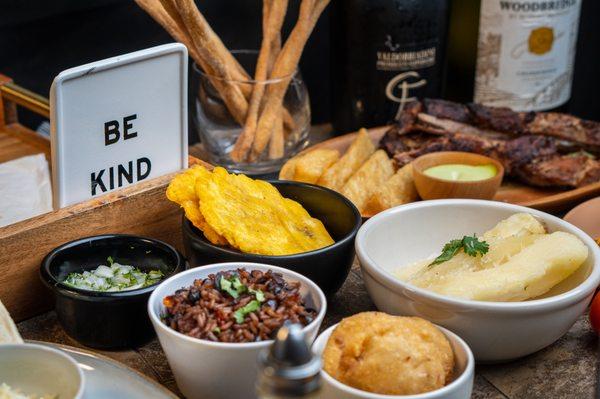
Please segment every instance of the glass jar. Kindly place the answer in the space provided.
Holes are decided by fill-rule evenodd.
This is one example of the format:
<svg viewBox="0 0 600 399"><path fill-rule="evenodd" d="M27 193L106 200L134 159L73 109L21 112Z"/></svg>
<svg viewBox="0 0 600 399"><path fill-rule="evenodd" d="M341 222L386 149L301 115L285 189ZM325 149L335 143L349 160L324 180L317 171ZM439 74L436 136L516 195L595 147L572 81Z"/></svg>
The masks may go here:
<svg viewBox="0 0 600 399"><path fill-rule="evenodd" d="M285 161L307 146L310 127L310 106L308 92L299 70L290 76L262 81L250 80L245 81L227 80L210 75L201 70L194 64L192 69L191 86L192 122L207 155L210 163L224 167L232 171L247 174L267 174L277 171ZM236 121L226 106L220 94L212 84L215 82L236 85L245 93L250 93L258 85L264 85L263 104L270 86L280 84L290 81L283 100L284 112L288 113L284 133L283 153L276 156L270 155L268 146L253 162L247 161L237 162L232 159L231 152L243 129L242 125ZM231 51L247 72L253 77L258 51L248 50Z"/></svg>

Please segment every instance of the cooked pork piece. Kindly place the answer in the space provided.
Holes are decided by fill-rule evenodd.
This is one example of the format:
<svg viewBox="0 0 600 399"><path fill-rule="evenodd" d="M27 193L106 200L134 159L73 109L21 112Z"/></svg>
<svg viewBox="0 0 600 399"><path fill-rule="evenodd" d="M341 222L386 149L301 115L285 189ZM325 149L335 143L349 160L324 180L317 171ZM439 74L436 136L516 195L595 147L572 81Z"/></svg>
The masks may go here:
<svg viewBox="0 0 600 399"><path fill-rule="evenodd" d="M401 167L411 162L418 157L427 153L443 151L460 151L477 153L494 157L499 158L498 150L499 146L503 145L503 142L473 135L456 133L451 133L444 135L436 135L416 130L408 133L397 134L392 128L383 138L380 145L393 159L397 167Z"/></svg>
<svg viewBox="0 0 600 399"><path fill-rule="evenodd" d="M536 159L530 163L522 165L519 169L516 169L514 175L523 181L533 186L550 187L579 187L600 181L600 166L599 162L584 154L574 154L572 155L557 155L547 158Z"/></svg>
<svg viewBox="0 0 600 399"><path fill-rule="evenodd" d="M512 111L510 108L502 107L490 107L474 103L468 105L471 115L472 123L480 128L484 128L515 135L522 134L527 132L527 124L534 118L534 113L530 112L520 113Z"/></svg>
<svg viewBox="0 0 600 399"><path fill-rule="evenodd" d="M418 113L417 120L413 126L415 129L437 134L457 133L468 134L487 137L492 139L505 140L509 138L507 134L492 130L480 128L469 124L441 118L423 113Z"/></svg>
<svg viewBox="0 0 600 399"><path fill-rule="evenodd" d="M459 103L438 99L427 99L423 99L424 113L441 118L466 123L472 123L471 114L467 106Z"/></svg>
<svg viewBox="0 0 600 399"><path fill-rule="evenodd" d="M423 103L415 102L405 109L399 124L391 128L381 140L380 145L400 167L427 153L442 151L465 151L489 156L500 161L505 168L506 174L533 186L548 187L578 187L600 181L600 162L581 149L594 151L594 147L584 143L595 141L600 123L585 121L567 115L548 113L517 113L505 108L495 108L471 105L467 106L441 100L424 100ZM543 127L555 120L557 125L551 125L546 129L552 133L547 135ZM564 126L564 132L558 131L560 126ZM562 136L568 136L572 140L565 140Z"/></svg>
<svg viewBox="0 0 600 399"><path fill-rule="evenodd" d="M444 100L430 99L424 99L422 108L424 113L439 118L468 124L481 129L494 131L512 135L531 134L555 137L564 140L580 144L580 148L585 148L588 152L600 153L600 123L581 119L571 115L548 112L516 112L504 107L491 107L478 104L471 104L465 105Z"/></svg>
<svg viewBox="0 0 600 399"><path fill-rule="evenodd" d="M570 115L550 112L544 113L537 113L531 122L527 126L527 132L531 134L546 135L578 143L583 144L585 149L591 152L600 152L600 123L581 119Z"/></svg>

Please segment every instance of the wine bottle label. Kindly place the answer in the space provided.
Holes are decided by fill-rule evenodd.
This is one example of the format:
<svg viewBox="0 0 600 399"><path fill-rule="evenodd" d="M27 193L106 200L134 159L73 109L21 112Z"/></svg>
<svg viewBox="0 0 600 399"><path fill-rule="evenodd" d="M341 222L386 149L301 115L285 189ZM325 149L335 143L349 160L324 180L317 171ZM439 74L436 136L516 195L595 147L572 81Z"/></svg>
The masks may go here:
<svg viewBox="0 0 600 399"><path fill-rule="evenodd" d="M532 110L539 111L557 107L568 101L571 91L571 86L581 0L481 0L481 7L474 100L479 103L495 106L505 106L524 111Z"/></svg>
<svg viewBox="0 0 600 399"><path fill-rule="evenodd" d="M386 39L383 45L376 53L376 69L383 80L387 81L385 88L385 95L388 100L398 104L394 112L393 118L398 119L405 105L424 95L423 89L428 85L428 79L433 70L437 73L439 68L436 68L437 54L437 41L407 45L393 42L391 35L386 35Z"/></svg>

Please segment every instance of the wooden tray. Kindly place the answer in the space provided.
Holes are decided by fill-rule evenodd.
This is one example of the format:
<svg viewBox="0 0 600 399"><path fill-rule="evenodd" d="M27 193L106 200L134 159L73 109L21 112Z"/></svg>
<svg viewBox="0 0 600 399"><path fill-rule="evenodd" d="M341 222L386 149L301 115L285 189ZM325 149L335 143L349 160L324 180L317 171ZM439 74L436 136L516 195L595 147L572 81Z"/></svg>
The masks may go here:
<svg viewBox="0 0 600 399"><path fill-rule="evenodd" d="M86 236L109 233L124 233L146 236L162 240L182 250L181 227L181 212L178 206L167 200L165 190L173 175L167 175L135 184L99 197L0 228L0 299L6 306L14 319L19 321L49 310L54 304L51 295L43 286L39 277L39 267L44 256L54 248L66 242ZM0 162L43 152L50 161L50 144L47 138L19 124L17 118L17 105L21 105L48 118L49 109L47 100L12 84L9 78L0 74ZM191 160L209 166L200 160Z"/></svg>
<svg viewBox="0 0 600 399"><path fill-rule="evenodd" d="M572 190L549 189L545 189L528 186L512 181L504 182L494 198L494 200L526 206L546 211L559 211L572 207L585 200L600 194L600 182L592 184ZM324 148L335 149L342 153L346 151L356 136L356 133L351 133L321 142L308 148L304 152L317 148ZM375 143L379 143L385 133L390 127L382 127L369 129L369 134Z"/></svg>

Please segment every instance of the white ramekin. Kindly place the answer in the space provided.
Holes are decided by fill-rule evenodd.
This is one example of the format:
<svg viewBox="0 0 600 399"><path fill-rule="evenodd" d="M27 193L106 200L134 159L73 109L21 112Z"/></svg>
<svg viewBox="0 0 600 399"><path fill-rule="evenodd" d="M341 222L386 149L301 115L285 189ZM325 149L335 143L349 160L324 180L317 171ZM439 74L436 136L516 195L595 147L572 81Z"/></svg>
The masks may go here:
<svg viewBox="0 0 600 399"><path fill-rule="evenodd" d="M307 305L318 311L316 319L304 328L310 343L315 339L326 312L326 298L318 286L306 277L292 271L267 264L232 262L201 266L178 274L162 282L151 295L148 304L148 312L160 342L169 362L179 389L188 399L233 398L255 398L254 387L256 378L257 356L259 351L271 345L273 341L267 341L248 343L219 343L193 338L173 330L160 320L164 312L163 298L173 294L179 289L190 286L197 279L204 279L210 274L215 274L220 271L233 270L243 267L249 270L272 270L282 274L285 280L290 282L299 281L301 285L301 292Z"/></svg>
<svg viewBox="0 0 600 399"><path fill-rule="evenodd" d="M76 361L62 351L47 346L30 343L23 344L0 344L0 383L7 383L10 387L29 395L41 396L46 395L55 395L60 398L79 399L83 396L85 380L84 375Z"/></svg>
<svg viewBox="0 0 600 399"><path fill-rule="evenodd" d="M453 380L447 385L440 389L434 391L413 395L387 395L371 393L351 387L338 381L332 377L325 371L321 370L322 384L322 390L319 397L322 399L334 399L338 398L353 399L470 399L474 381L474 371L475 361L472 353L468 346L460 337L446 329L438 327L446 336L452 347L455 358L455 367L453 375ZM337 325L335 325L322 332L315 341L312 348L314 353L321 356L331 334Z"/></svg>

